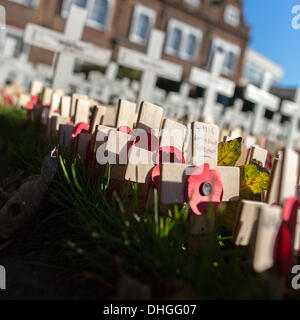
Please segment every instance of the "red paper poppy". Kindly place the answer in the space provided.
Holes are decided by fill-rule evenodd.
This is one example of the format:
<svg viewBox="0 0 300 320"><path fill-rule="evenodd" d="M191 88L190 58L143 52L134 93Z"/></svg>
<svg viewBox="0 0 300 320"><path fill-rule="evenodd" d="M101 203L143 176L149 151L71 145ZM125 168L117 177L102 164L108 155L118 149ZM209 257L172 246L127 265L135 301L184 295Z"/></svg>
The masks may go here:
<svg viewBox="0 0 300 320"><path fill-rule="evenodd" d="M187 177L186 194L186 200L189 201L191 210L194 214L198 215L202 215L206 210L209 203L213 203L213 209L214 213L217 211L219 204L222 200L223 194L223 187L221 178L219 172L216 170L210 170L209 164L205 163L204 165L199 166L195 168L191 175Z"/></svg>
<svg viewBox="0 0 300 320"><path fill-rule="evenodd" d="M300 206L300 185L298 185L297 188L297 194L298 202L298 206Z"/></svg>
<svg viewBox="0 0 300 320"><path fill-rule="evenodd" d="M3 97L3 101L4 105L10 106L13 105L13 100L11 96L12 95L6 94L4 94Z"/></svg>
<svg viewBox="0 0 300 320"><path fill-rule="evenodd" d="M265 168L269 169L270 171L272 168L272 164L273 158L271 153L269 151L267 154L266 164L265 162Z"/></svg>
<svg viewBox="0 0 300 320"><path fill-rule="evenodd" d="M274 264L276 268L280 275L285 277L289 275L293 264L293 245L295 234L296 225L297 219L297 215L298 201L296 197L291 197L286 199L283 206L282 221L275 243L274 248Z"/></svg>
<svg viewBox="0 0 300 320"><path fill-rule="evenodd" d="M74 133L73 133L75 137L81 133L88 133L89 131L89 125L86 123L82 122L78 124L77 124L74 129Z"/></svg>
<svg viewBox="0 0 300 320"><path fill-rule="evenodd" d="M162 147L157 154L156 159L156 166L152 169L151 174L151 179L156 189L158 189L159 185L160 173L160 164L163 163L185 163L185 160L183 154L180 150L173 146L168 146L166 147Z"/></svg>
<svg viewBox="0 0 300 320"><path fill-rule="evenodd" d="M37 104L39 100L39 96L37 95L36 95L31 98L31 99L28 103L26 107L27 110L33 110L35 104Z"/></svg>
<svg viewBox="0 0 300 320"><path fill-rule="evenodd" d="M118 128L117 131L124 133L129 134L132 132L131 128L127 126L122 126Z"/></svg>

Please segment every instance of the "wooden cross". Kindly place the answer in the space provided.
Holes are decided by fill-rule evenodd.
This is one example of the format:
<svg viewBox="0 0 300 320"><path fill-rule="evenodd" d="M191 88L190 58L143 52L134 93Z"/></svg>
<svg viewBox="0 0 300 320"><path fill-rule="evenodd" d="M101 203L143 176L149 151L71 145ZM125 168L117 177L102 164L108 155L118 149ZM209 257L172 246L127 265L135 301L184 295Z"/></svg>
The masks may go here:
<svg viewBox="0 0 300 320"><path fill-rule="evenodd" d="M192 125L192 133L189 129L187 136L190 137L186 139L184 148L184 155L186 160L186 164L163 164L162 167L163 167L161 179L161 191L164 195L163 199L163 203L167 204L176 203L182 203L185 195L184 190L183 171L188 177L193 171L195 166L199 166L205 163L209 164L211 169L215 169L220 172L223 183L223 201L229 201L236 200L239 195L239 168L233 167L221 167L217 166L218 139L219 135L219 128L215 125L198 122L194 122ZM171 186L175 188L177 192L171 192L167 189Z"/></svg>
<svg viewBox="0 0 300 320"><path fill-rule="evenodd" d="M262 202L247 201L243 200L240 207L233 234L233 240L235 244L245 246L252 243L252 265L255 271L260 272L266 271L274 265L274 249L275 241L282 221L282 217L283 206L286 200L291 197L295 197L299 178L299 157L297 153L290 149L285 149L274 161L268 187L267 193ZM299 249L299 231L296 239L291 239L291 245L294 246L295 250Z"/></svg>
<svg viewBox="0 0 300 320"><path fill-rule="evenodd" d="M212 124L208 124L200 122L194 122L192 125L193 137L192 141L193 151L193 164L197 166L207 163L210 165L210 169L215 169L217 165L218 158L218 154L217 149L218 151L219 131L219 127Z"/></svg>
<svg viewBox="0 0 300 320"><path fill-rule="evenodd" d="M279 106L280 100L279 98L273 95L268 92L271 86L272 82L272 76L269 72L265 72L263 78L262 83L260 89L252 84L248 84L246 88L245 95L245 99L255 104L254 116L251 127L251 134L258 135L262 130L262 121L264 117L264 113L267 108L274 112L278 110Z"/></svg>
<svg viewBox="0 0 300 320"><path fill-rule="evenodd" d="M154 159L155 161L155 152L150 151L146 149L142 148L141 144L146 144L142 141L129 148L128 159L128 164L126 170L126 174L125 179L129 181L134 181L139 183L148 184L150 183L150 173L151 169L155 166ZM137 126L137 134L139 134L139 129L150 134L152 134L154 139L159 137L159 132L161 127L161 123L163 118L163 109L160 107L147 102L143 102L140 108L138 117ZM142 135L139 140L143 140Z"/></svg>
<svg viewBox="0 0 300 320"><path fill-rule="evenodd" d="M78 99L76 104L76 108L74 122L75 125L81 123L88 123L89 115L90 104L90 100L88 99Z"/></svg>
<svg viewBox="0 0 300 320"><path fill-rule="evenodd" d="M216 52L213 59L211 68L211 72L195 67L192 68L189 81L195 85L206 89L205 92L203 107L202 112L202 117L206 118L207 117L209 118L213 116L213 109L217 98L217 94L221 94L228 97L232 97L234 93L235 86L234 82L227 79L221 77L222 70L224 63L225 56L224 53Z"/></svg>
<svg viewBox="0 0 300 320"><path fill-rule="evenodd" d="M87 16L87 10L74 5L72 5L68 19L66 22L65 29L63 34L34 24L27 24L25 34L24 43L54 52L59 55L56 64L52 88L56 89L58 88L67 89L68 83L73 71L75 60L77 58L98 65L103 66L107 65L111 57L111 51L109 50L97 47L90 43L80 41L83 33Z"/></svg>
<svg viewBox="0 0 300 320"><path fill-rule="evenodd" d="M287 143L287 147L288 147L292 148L293 146L299 130L300 109L300 89L299 87L296 91L295 96L295 102L285 100L282 102L281 109L281 113L286 116L290 117L290 128L288 132Z"/></svg>
<svg viewBox="0 0 300 320"><path fill-rule="evenodd" d="M142 71L141 84L137 103L139 104L143 101L152 101L152 94L158 77L160 77L176 81L180 81L182 74L182 66L161 59L165 35L162 31L156 30L152 30L146 54L141 53L127 48L120 48L118 58L118 63L123 66Z"/></svg>

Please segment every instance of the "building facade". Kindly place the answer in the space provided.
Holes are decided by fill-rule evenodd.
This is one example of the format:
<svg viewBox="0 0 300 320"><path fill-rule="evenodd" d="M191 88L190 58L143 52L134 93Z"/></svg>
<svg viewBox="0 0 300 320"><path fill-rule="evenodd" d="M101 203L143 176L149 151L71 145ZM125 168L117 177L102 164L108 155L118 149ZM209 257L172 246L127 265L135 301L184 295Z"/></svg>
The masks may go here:
<svg viewBox="0 0 300 320"><path fill-rule="evenodd" d="M251 49L247 49L245 53L243 75L242 74L241 84L244 85L248 83L248 82L252 83L257 86L261 86L262 81L264 73L267 72L271 73L273 81L273 86L276 86L281 80L284 74L284 70L278 65L269 59L265 57L259 53Z"/></svg>
<svg viewBox="0 0 300 320"><path fill-rule="evenodd" d="M88 17L82 40L95 43L99 46L112 49L116 58L119 47L123 46L145 52L151 29L155 28L165 31L166 37L162 58L182 65L184 69L184 78L188 77L192 66L197 66L203 68L209 68L214 51L219 50L225 52L225 60L223 68L223 75L228 78L238 83L243 73L243 64L249 36L249 29L243 18L243 7L240 0L0 0L0 4L6 6L7 16L7 42L5 50L5 54L17 56L21 53L27 53L31 62L51 64L53 59L53 53L36 48L29 48L22 43L23 32L27 23L31 22L62 32L72 3L88 8Z"/></svg>

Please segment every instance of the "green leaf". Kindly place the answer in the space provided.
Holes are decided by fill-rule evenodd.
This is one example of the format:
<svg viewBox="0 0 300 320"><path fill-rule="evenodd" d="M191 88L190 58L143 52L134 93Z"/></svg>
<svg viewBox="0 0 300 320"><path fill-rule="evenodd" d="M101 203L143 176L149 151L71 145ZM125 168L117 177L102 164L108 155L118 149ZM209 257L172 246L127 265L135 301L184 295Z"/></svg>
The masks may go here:
<svg viewBox="0 0 300 320"><path fill-rule="evenodd" d="M236 162L237 162L241 155L242 149L241 143L242 139L238 138L228 142L223 142L219 143L218 148L218 166L235 166Z"/></svg>
<svg viewBox="0 0 300 320"><path fill-rule="evenodd" d="M255 165L245 165L240 168L240 198L247 200L261 200L261 193L265 190L267 190L269 179L269 175L264 168L260 168L259 166Z"/></svg>

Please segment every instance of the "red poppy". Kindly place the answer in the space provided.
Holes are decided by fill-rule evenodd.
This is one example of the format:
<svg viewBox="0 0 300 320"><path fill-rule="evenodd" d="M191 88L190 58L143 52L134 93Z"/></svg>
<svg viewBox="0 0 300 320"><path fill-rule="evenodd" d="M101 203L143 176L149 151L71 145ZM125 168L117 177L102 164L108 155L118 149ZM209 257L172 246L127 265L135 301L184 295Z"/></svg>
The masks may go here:
<svg viewBox="0 0 300 320"><path fill-rule="evenodd" d="M269 169L270 171L272 168L272 164L273 158L271 153L269 151L267 154L266 164L265 162L265 168Z"/></svg>
<svg viewBox="0 0 300 320"><path fill-rule="evenodd" d="M77 124L74 129L74 132L73 133L75 137L81 133L88 133L89 131L89 125L86 123L82 122L78 124Z"/></svg>
<svg viewBox="0 0 300 320"><path fill-rule="evenodd" d="M209 203L213 203L213 209L214 213L217 211L219 204L222 200L223 194L223 187L221 178L219 172L216 170L210 170L209 164L205 163L205 164L197 167L193 170L192 174L188 176L187 180L186 193L186 200L189 201L191 210L194 214L198 215L202 215L206 210Z"/></svg>
<svg viewBox="0 0 300 320"><path fill-rule="evenodd" d="M285 277L289 275L293 264L293 243L294 241L297 217L298 201L296 197L291 197L286 199L283 206L282 221L275 243L274 248L274 264L276 268L280 275Z"/></svg>
<svg viewBox="0 0 300 320"><path fill-rule="evenodd" d="M130 127L126 126L120 126L117 130L117 131L122 132L128 134L130 134L132 131Z"/></svg>
<svg viewBox="0 0 300 320"><path fill-rule="evenodd" d="M29 102L27 104L26 108L28 111L31 110L29 111L33 110L35 104L37 104L39 100L39 96L38 95L34 95L36 96L33 96Z"/></svg>
<svg viewBox="0 0 300 320"><path fill-rule="evenodd" d="M13 100L11 96L12 95L6 94L4 94L3 97L3 101L4 105L10 106L13 105Z"/></svg>

